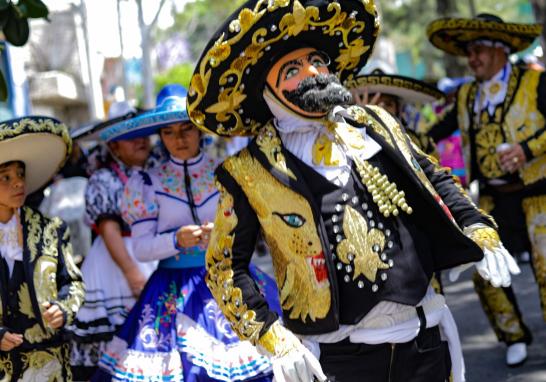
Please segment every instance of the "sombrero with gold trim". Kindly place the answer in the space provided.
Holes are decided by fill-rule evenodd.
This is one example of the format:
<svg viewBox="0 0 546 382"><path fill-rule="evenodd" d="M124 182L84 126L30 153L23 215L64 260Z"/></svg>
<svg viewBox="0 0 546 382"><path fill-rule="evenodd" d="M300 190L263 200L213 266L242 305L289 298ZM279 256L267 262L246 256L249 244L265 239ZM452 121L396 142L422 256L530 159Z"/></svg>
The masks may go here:
<svg viewBox="0 0 546 382"><path fill-rule="evenodd" d="M485 40L502 43L508 47L511 53L519 52L527 48L532 44L536 37L541 34L542 28L540 24L507 23L497 16L489 14L481 14L472 19L456 18L444 18L434 21L428 25L427 31L427 35L431 43L436 47L450 54L462 56L467 56L466 47L471 42L479 40Z"/></svg>
<svg viewBox="0 0 546 382"><path fill-rule="evenodd" d="M188 110L191 121L204 131L226 136L241 135L252 135L272 117L262 95L263 87L268 70L277 59L295 49L303 47L313 47L327 53L331 58L330 71L337 74L342 81L349 79L360 71L370 55L379 31L379 24L373 0L249 0L232 14L211 39L198 62L192 78L188 94Z"/></svg>
<svg viewBox="0 0 546 382"><path fill-rule="evenodd" d="M434 101L445 97L444 93L433 86L419 80L404 76L387 74L380 69L376 69L367 75L360 75L346 82L346 86L350 89L364 87L368 89L369 94L373 94L378 93L392 95L401 98L404 102L417 103L430 103Z"/></svg>
<svg viewBox="0 0 546 382"><path fill-rule="evenodd" d="M70 154L72 147L72 142L67 127L59 121L53 118L41 116L29 116L5 121L0 123L0 164L15 161L22 161L25 165L26 192L29 194L38 189L49 181L60 169Z"/></svg>

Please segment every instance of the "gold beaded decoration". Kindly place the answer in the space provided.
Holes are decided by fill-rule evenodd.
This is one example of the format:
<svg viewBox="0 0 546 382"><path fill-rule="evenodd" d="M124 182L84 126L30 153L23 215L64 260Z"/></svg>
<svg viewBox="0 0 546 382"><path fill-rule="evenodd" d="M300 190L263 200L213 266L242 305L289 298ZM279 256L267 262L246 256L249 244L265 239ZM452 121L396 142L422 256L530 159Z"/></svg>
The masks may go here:
<svg viewBox="0 0 546 382"><path fill-rule="evenodd" d="M359 156L359 151L365 147L365 143L361 133L353 127L343 124L333 122L329 124L328 129L333 132L336 141L345 147L353 159L360 175L361 179L367 190L371 194L373 202L378 206L381 214L387 218L392 215L399 216L399 208L409 215L414 211L408 204L405 198L405 192L398 189L394 182L390 182L387 176L381 173L377 167L375 167Z"/></svg>
<svg viewBox="0 0 546 382"><path fill-rule="evenodd" d="M355 159L355 162L363 183L372 197L373 202L379 207L379 212L387 218L391 215L395 216L399 216L399 208L409 215L414 211L408 204L405 198L405 192L398 190L397 186L394 182L390 182L387 176L380 173L379 169L368 162L364 160Z"/></svg>

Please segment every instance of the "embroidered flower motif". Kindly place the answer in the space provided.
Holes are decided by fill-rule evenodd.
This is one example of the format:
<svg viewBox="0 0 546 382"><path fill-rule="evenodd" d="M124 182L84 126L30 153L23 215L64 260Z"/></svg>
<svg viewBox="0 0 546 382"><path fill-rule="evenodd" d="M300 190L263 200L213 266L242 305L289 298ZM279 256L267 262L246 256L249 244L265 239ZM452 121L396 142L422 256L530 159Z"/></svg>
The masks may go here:
<svg viewBox="0 0 546 382"><path fill-rule="evenodd" d="M221 122L226 121L229 117L226 115L235 113L236 109L238 109L241 103L245 100L247 96L241 92L232 89L228 89L223 91L219 96L219 102L210 106L210 107L206 109L206 112L216 114L218 115L217 120Z"/></svg>
<svg viewBox="0 0 546 382"><path fill-rule="evenodd" d="M500 125L496 124L490 124L483 127L476 135L477 155L477 160L481 171L484 176L488 178L496 178L502 176L504 172L501 167L498 155L496 150L498 146L504 142L504 141Z"/></svg>
<svg viewBox="0 0 546 382"><path fill-rule="evenodd" d="M370 48L370 46L364 46L364 41L360 39L355 39L357 40L352 41L348 47L340 50L340 55L336 59L337 64L336 70L341 71L353 69L359 62L361 56L367 52Z"/></svg>
<svg viewBox="0 0 546 382"><path fill-rule="evenodd" d="M319 20L319 12L318 8L312 6L307 8L303 7L299 0L294 0L293 14L286 14L282 19L279 26L282 31L286 30L288 36L296 36L303 31L308 29L310 20Z"/></svg>

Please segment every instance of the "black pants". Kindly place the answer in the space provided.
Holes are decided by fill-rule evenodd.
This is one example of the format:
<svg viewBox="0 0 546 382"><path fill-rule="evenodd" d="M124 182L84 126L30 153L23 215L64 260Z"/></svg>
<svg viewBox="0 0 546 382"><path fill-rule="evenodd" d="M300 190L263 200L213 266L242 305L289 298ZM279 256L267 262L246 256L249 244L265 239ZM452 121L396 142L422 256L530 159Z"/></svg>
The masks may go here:
<svg viewBox="0 0 546 382"><path fill-rule="evenodd" d="M449 381L451 365L447 343L441 340L439 328L433 327L420 332L417 338L407 343L397 344L381 344L377 345L357 344L350 343L348 339L334 344L320 344L321 351L320 362L324 371L331 382L444 382Z"/></svg>

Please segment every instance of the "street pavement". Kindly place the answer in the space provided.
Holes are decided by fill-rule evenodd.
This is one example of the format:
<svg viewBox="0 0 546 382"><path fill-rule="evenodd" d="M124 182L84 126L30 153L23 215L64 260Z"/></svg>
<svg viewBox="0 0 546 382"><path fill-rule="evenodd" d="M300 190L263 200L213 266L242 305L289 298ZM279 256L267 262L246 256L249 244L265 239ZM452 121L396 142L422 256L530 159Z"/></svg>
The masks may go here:
<svg viewBox="0 0 546 382"><path fill-rule="evenodd" d="M546 382L546 325L542 318L537 288L529 264L522 264L522 273L514 278L514 289L526 323L532 332L535 339L528 349L529 357L527 361L523 366L516 368L508 368L505 364L505 345L498 342L481 308L471 280L472 270L466 271L456 283L451 283L444 276L444 283L447 302L451 309L457 323L462 343L467 373L467 382ZM253 261L265 272L272 274L272 267L268 256L254 256Z"/></svg>
<svg viewBox="0 0 546 382"><path fill-rule="evenodd" d="M444 277L446 298L456 320L462 342L467 374L467 382L546 382L546 325L542 318L537 289L530 266L526 264L521 265L522 273L514 278L514 288L524 319L534 336L534 341L528 349L529 357L527 361L523 366L516 368L508 368L505 364L505 344L498 343L494 334L480 305L471 280L471 269L462 275L460 280L453 284L447 282L447 277Z"/></svg>

